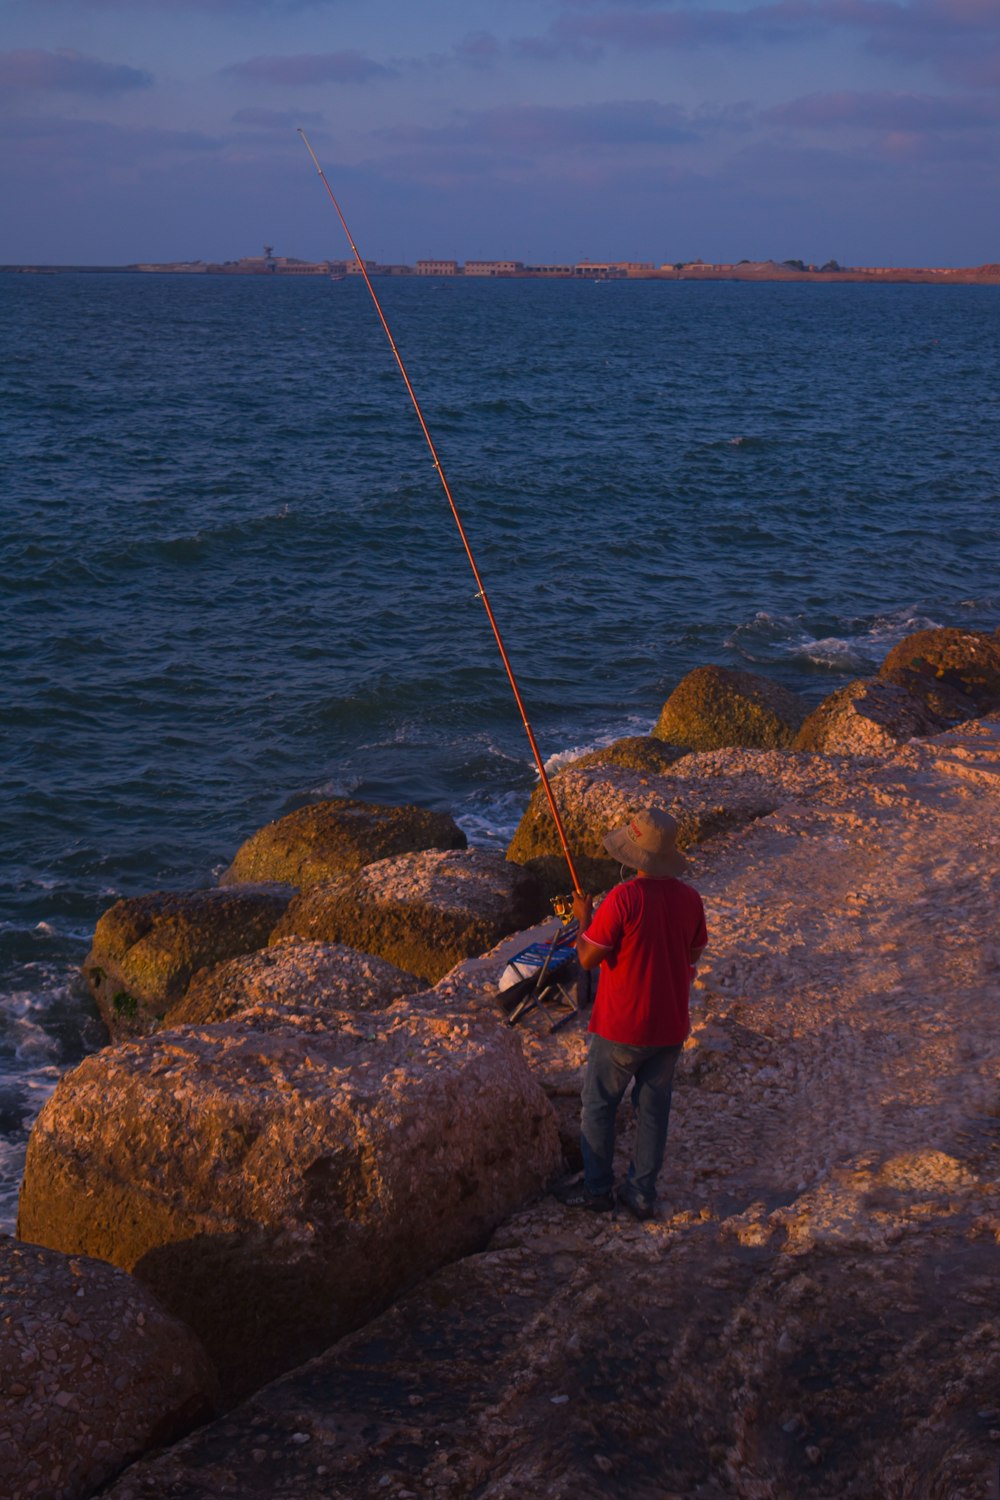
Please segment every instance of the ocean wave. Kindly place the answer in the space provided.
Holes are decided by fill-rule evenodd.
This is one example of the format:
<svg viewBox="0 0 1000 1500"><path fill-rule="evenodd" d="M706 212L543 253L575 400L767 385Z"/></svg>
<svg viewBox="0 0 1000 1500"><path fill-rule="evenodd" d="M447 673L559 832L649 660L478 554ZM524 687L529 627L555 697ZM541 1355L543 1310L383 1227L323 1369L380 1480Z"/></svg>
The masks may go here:
<svg viewBox="0 0 1000 1500"><path fill-rule="evenodd" d="M940 622L913 606L907 606L898 610L868 618L853 618L827 622L832 627L825 630L818 621L814 624L802 615L791 616L759 611L751 619L736 627L725 639L725 645L747 661L764 666L782 663L838 674L874 672L896 644L915 631L937 627Z"/></svg>

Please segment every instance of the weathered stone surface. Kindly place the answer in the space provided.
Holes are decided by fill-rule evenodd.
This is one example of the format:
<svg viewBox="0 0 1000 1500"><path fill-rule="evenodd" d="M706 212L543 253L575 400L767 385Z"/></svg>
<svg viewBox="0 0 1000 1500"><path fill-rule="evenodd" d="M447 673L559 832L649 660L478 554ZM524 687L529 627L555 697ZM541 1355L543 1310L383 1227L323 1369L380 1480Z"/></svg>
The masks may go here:
<svg viewBox="0 0 1000 1500"><path fill-rule="evenodd" d="M420 980L383 960L337 943L305 942L292 938L199 972L180 1002L168 1010L163 1023L164 1028L187 1024L206 1024L226 1020L250 1009L279 1009L364 1011L385 1009L395 1001L425 988Z"/></svg>
<svg viewBox="0 0 1000 1500"><path fill-rule="evenodd" d="M494 1018L430 1007L416 998L383 1012L280 1014L167 1032L93 1055L62 1080L37 1121L29 1142L18 1224L20 1236L72 1253L92 1253L130 1270L198 1333L221 1372L224 1395L247 1391L328 1345L443 1263L481 1247L496 1224L547 1181L560 1164L556 1127L543 1093L523 1062L516 1037Z"/></svg>
<svg viewBox="0 0 1000 1500"><path fill-rule="evenodd" d="M272 928L286 908L291 894L253 887L236 887L225 890L210 889L186 893L158 893L117 901L100 919L82 972L113 1039L145 1034L157 1027L168 1008L182 997L195 973L201 969L265 946Z"/></svg>
<svg viewBox="0 0 1000 1500"><path fill-rule="evenodd" d="M922 667L905 667L883 668L880 672L881 678L905 690L920 703L932 718L949 725L958 724L976 716L978 709L976 702L965 693L944 679L937 677L932 667L925 663Z"/></svg>
<svg viewBox="0 0 1000 1500"><path fill-rule="evenodd" d="M675 1500L984 1500L993 1486L1000 1438L1000 1353L995 1266L1000 1240L996 1010L1000 723L983 721L871 760L844 760L827 786L693 850L693 877L706 899L710 944L696 992L696 1034L682 1061L657 1217L645 1224L571 1211L546 1198L504 1223L485 1252L448 1267L326 1354L159 1458L133 1466L107 1500L355 1500L432 1495L438 1500ZM438 998L476 982L471 962L437 985ZM626 1166L634 1128L628 1108L618 1171ZM564 1045L538 1027L539 1046Z"/></svg>
<svg viewBox="0 0 1000 1500"><path fill-rule="evenodd" d="M638 772L663 773L689 752L681 746L666 744L663 740L652 735L626 737L567 762L563 769L585 769L592 766L611 765Z"/></svg>
<svg viewBox="0 0 1000 1500"><path fill-rule="evenodd" d="M120 1270L86 1257L71 1257L0 1235L0 1492L6 1500L85 1500L141 1453L175 1439L213 1414L216 1380L206 1355L191 1331L165 1312L149 1292Z"/></svg>
<svg viewBox="0 0 1000 1500"><path fill-rule="evenodd" d="M652 735L673 745L702 751L729 747L777 748L790 746L809 709L807 704L799 695L758 674L709 665L688 672L666 701Z"/></svg>
<svg viewBox="0 0 1000 1500"><path fill-rule="evenodd" d="M992 636L985 632L945 628L933 628L913 633L891 650L881 668L881 675L890 675L900 668L928 668L941 682L963 693L973 700L981 711L1000 704L1000 634Z"/></svg>
<svg viewBox="0 0 1000 1500"><path fill-rule="evenodd" d="M932 712L906 689L879 678L857 680L834 692L806 719L795 741L795 749L817 752L864 755L892 752L901 743L913 737L938 733L947 722Z"/></svg>
<svg viewBox="0 0 1000 1500"><path fill-rule="evenodd" d="M467 840L450 815L412 806L388 806L340 798L307 805L265 826L246 840L223 876L222 885L251 881L279 882L303 889L361 869L363 865L408 852L434 848L465 849Z"/></svg>
<svg viewBox="0 0 1000 1500"><path fill-rule="evenodd" d="M542 900L535 878L493 851L469 850L457 852L431 851L404 855L370 864L354 876L310 888L294 900L272 936L341 942L381 957L433 983L461 959L487 950L506 934L526 926L541 914Z"/></svg>
<svg viewBox="0 0 1000 1500"><path fill-rule="evenodd" d="M605 888L619 879L619 864L609 859L602 843L604 832L625 822L633 810L656 805L666 807L679 824L678 845L685 849L731 827L750 822L793 798L817 794L836 774L834 768L818 764L812 757L785 750L732 749L688 754L661 775L641 775L611 766L567 769L552 780L552 788L573 854L585 866L588 889ZM557 865L538 865L536 861L561 855L554 821L540 786L533 794L506 857L552 875L565 889L566 877Z"/></svg>
<svg viewBox="0 0 1000 1500"><path fill-rule="evenodd" d="M946 1238L920 1222L892 1255L871 1261L833 1248L785 1258L740 1245L724 1226L695 1219L645 1231L632 1223L570 1225L567 1213L538 1208L502 1230L490 1250L446 1269L370 1325L161 1457L135 1465L109 1493L106 1500L370 1500L371 1496L559 1500L675 1500L698 1495L720 1500L842 1500L982 1500L994 1448L989 1436L998 1397L998 1355L988 1301L993 1244L968 1240L942 1261Z"/></svg>

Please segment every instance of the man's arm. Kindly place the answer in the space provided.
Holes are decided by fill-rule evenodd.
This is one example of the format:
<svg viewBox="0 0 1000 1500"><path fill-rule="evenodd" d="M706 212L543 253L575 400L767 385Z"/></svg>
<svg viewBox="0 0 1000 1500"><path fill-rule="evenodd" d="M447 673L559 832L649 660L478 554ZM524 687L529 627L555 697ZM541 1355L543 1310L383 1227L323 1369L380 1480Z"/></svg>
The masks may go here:
<svg viewBox="0 0 1000 1500"><path fill-rule="evenodd" d="M578 936L575 944L578 960L582 968L589 970L596 968L611 949L588 941L583 935L592 918L593 908L592 896L574 892L573 903L573 914L579 926Z"/></svg>

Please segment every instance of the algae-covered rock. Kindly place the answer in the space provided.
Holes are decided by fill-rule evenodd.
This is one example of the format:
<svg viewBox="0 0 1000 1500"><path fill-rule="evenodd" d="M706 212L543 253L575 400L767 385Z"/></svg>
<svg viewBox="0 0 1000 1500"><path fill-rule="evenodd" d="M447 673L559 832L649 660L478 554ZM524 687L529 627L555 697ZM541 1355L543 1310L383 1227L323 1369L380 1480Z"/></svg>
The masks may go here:
<svg viewBox="0 0 1000 1500"><path fill-rule="evenodd" d="M128 1463L152 1448L162 1447L213 1415L217 1380L207 1356L192 1332L163 1309L149 1291L120 1269L86 1257L72 1256L0 1235L0 1391L3 1433L0 1443L0 1493L8 1500L88 1500Z"/></svg>
<svg viewBox="0 0 1000 1500"><path fill-rule="evenodd" d="M757 674L710 665L694 669L683 678L665 703L652 735L671 744L697 750L731 747L773 748L790 746L808 710L808 705L795 693Z"/></svg>
<svg viewBox="0 0 1000 1500"><path fill-rule="evenodd" d="M326 1348L439 1266L483 1247L492 1229L559 1170L557 1129L543 1091L527 1069L517 1037L489 1014L429 1007L418 998L361 1017L330 1011L180 1028L92 1055L60 1081L31 1134L20 1203L19 1234L50 1247L98 1256L132 1272L200 1336L221 1373L224 1399L231 1399Z"/></svg>
<svg viewBox="0 0 1000 1500"><path fill-rule="evenodd" d="M805 721L795 741L796 750L844 754L879 754L893 751L900 743L916 736L933 734L945 728L945 720L934 714L906 689L879 678L857 680L829 695Z"/></svg>
<svg viewBox="0 0 1000 1500"><path fill-rule="evenodd" d="M182 893L158 893L117 901L99 920L83 974L113 1039L148 1033L158 1025L169 1008L183 996L194 974L203 968L266 946L271 929L287 907L291 893L252 887L235 887Z"/></svg>
<svg viewBox="0 0 1000 1500"><path fill-rule="evenodd" d="M900 668L915 668L930 671L936 678L972 699L980 710L1000 704L1000 638L980 631L968 631L952 628L934 628L916 632L907 637L889 652L879 674L887 677Z"/></svg>
<svg viewBox="0 0 1000 1500"><path fill-rule="evenodd" d="M272 941L284 937L342 943L380 957L433 983L462 959L486 951L508 933L530 925L545 909L538 887L532 875L505 860L501 854L479 850L415 852L370 864L353 876L311 887L295 898L273 932Z"/></svg>
<svg viewBox="0 0 1000 1500"><path fill-rule="evenodd" d="M249 1010L287 1008L352 1011L382 1010L400 998L422 990L422 981L379 958L337 943L305 942L290 938L255 952L199 972L181 1001L167 1012L162 1025L205 1024L226 1020Z"/></svg>
<svg viewBox="0 0 1000 1500"><path fill-rule="evenodd" d="M222 885L251 881L281 882L301 889L357 871L366 864L407 852L432 848L465 849L467 840L450 815L413 806L388 806L341 798L307 805L265 826L244 842L222 879Z"/></svg>
<svg viewBox="0 0 1000 1500"><path fill-rule="evenodd" d="M623 737L609 745L587 753L568 762L563 769L585 769L591 766L610 765L633 771L659 774L667 770L688 753L686 749L676 745L666 744L663 739L651 735Z"/></svg>
<svg viewBox="0 0 1000 1500"><path fill-rule="evenodd" d="M926 663L919 667L905 667L883 668L879 674L882 679L904 689L923 706L932 717L950 725L964 722L976 716L979 709L974 699L946 679L937 677L932 667Z"/></svg>

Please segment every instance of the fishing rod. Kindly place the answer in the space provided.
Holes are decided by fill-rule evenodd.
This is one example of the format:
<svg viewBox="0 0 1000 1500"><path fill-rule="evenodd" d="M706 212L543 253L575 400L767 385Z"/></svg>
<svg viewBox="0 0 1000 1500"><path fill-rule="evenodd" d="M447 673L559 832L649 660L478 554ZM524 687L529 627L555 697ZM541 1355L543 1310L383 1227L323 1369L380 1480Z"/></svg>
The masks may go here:
<svg viewBox="0 0 1000 1500"><path fill-rule="evenodd" d="M318 159L304 131L300 128L296 131L301 137L335 210L355 258L355 263L365 282L409 395L456 525L477 586L476 598L482 601L509 680L556 829L575 893L582 894L582 889L569 847L562 821L511 663L461 518L416 394L364 262L358 250L341 208Z"/></svg>

